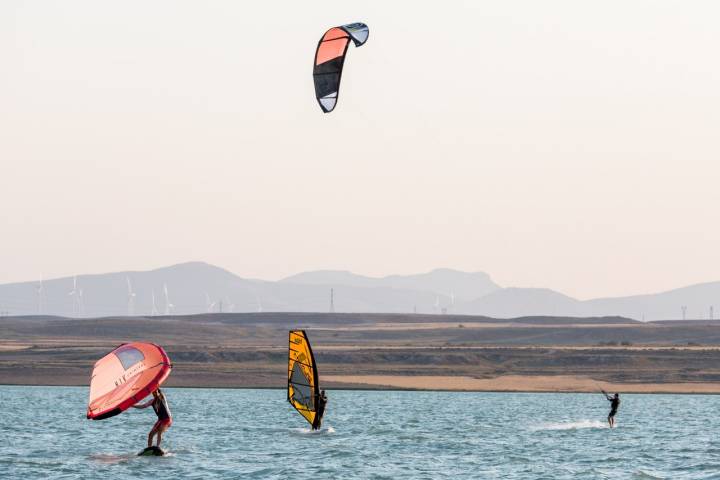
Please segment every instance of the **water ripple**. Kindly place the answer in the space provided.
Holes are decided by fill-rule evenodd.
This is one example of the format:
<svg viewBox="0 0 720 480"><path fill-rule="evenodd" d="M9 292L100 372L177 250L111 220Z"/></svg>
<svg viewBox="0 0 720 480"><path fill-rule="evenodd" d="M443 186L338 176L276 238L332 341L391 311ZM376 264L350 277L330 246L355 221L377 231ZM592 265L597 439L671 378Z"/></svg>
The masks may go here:
<svg viewBox="0 0 720 480"><path fill-rule="evenodd" d="M145 443L147 431L154 422L152 412L134 410L104 421L93 422L83 419L88 389L57 387L0 387L0 438L9 440L0 442L0 478L21 478L25 480L112 478L116 480L147 478L230 479L428 479L447 478L518 479L720 479L720 442L716 440L718 417L715 396L625 395L615 430L606 425L607 403L600 395L341 391L332 391L324 429L313 433L286 402L284 390L166 389L175 419L163 443L171 455L161 458L135 456Z"/></svg>

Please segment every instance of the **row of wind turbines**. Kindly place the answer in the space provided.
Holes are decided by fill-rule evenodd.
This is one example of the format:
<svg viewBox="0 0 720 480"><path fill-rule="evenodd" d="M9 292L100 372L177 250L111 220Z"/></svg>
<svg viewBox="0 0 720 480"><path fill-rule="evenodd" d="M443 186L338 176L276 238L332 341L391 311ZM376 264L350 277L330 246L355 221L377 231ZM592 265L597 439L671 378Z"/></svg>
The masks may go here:
<svg viewBox="0 0 720 480"><path fill-rule="evenodd" d="M72 307L72 316L77 317L85 317L85 300L83 288L78 283L77 274L73 278L72 288L67 294L70 299ZM205 313L231 313L235 311L236 306L228 297L213 301L206 291L205 296ZM136 315L136 302L138 294L134 289L130 277L126 276L127 293L126 291L127 315L132 316ZM446 314L451 312L455 309L456 299L454 293L450 293L450 303L444 307L438 294L433 305L433 313L438 314ZM45 302L43 278L41 274L39 282L35 285L37 304L37 313L41 315L45 312ZM174 312L175 306L171 301L167 284L163 283L162 293L163 297L163 315L170 315ZM151 301L150 316L156 316L161 314L158 305L158 300L154 289L151 289ZM255 294L255 312L263 312L263 306L259 297ZM331 293L330 311L335 312ZM412 310L417 313L417 307Z"/></svg>
<svg viewBox="0 0 720 480"><path fill-rule="evenodd" d="M72 314L74 317L81 316L85 316L85 300L83 288L78 283L77 274L73 278L72 288L67 294L70 299L72 307ZM208 293L205 293L206 307L206 313L223 312L234 312L235 308L235 304L228 298L221 300L212 301ZM126 277L127 291L126 295L127 305L127 316L134 316L136 313L136 305L137 293L133 288L132 282L128 275ZM42 274L39 281L35 286L37 302L37 313L42 315L45 311L45 306L44 283ZM163 315L171 315L175 309L175 305L171 302L167 284L164 282L162 290L164 302L163 306ZM151 291L151 309L149 314L152 316L160 315L159 307L154 288ZM256 294L256 312L262 312L263 308L260 298Z"/></svg>
<svg viewBox="0 0 720 480"><path fill-rule="evenodd" d="M72 316L85 316L84 292L82 287L78 285L77 275L74 275L72 289L66 294L70 297L72 308ZM37 301L37 314L43 314L45 310L44 282L42 274L39 281L35 286L36 295ZM127 311L128 315L135 315L135 302L137 294L133 289L130 278L126 276L127 286ZM163 283L164 305L164 315L170 315L175 307L170 300L167 284ZM160 313L158 308L154 288L151 292L152 304L150 315L159 315Z"/></svg>
<svg viewBox="0 0 720 480"><path fill-rule="evenodd" d="M135 315L135 301L137 294L133 289L131 281L129 277L126 277L128 290L127 295L127 313L130 317ZM164 309L164 315L170 315L175 307L170 301L167 284L163 283L163 290L165 302ZM157 307L156 298L154 288L151 291L151 310L150 315L153 316L159 315L159 311Z"/></svg>
<svg viewBox="0 0 720 480"><path fill-rule="evenodd" d="M235 311L236 305L227 297L218 300L212 301L210 296L206 291L205 295L206 307L206 313L231 313ZM259 298L256 294L256 312L263 312L263 307Z"/></svg>

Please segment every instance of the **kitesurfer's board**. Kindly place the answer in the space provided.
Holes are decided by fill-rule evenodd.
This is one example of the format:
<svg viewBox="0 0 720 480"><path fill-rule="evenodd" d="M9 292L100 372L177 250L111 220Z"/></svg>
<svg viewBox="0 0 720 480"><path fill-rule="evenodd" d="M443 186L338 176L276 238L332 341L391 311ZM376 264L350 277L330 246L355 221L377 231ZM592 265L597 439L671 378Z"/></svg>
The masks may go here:
<svg viewBox="0 0 720 480"><path fill-rule="evenodd" d="M138 452L138 456L164 456L166 452L159 447L155 446L151 446L146 448L139 453Z"/></svg>
<svg viewBox="0 0 720 480"><path fill-rule="evenodd" d="M133 342L121 345L95 363L90 384L90 393L87 414L87 419L100 420L114 416L126 410L149 395L161 385L169 375L171 370L171 363L166 353L160 346L150 343Z"/></svg>
<svg viewBox="0 0 720 480"><path fill-rule="evenodd" d="M319 385L317 368L311 347L306 334L304 330L289 331L288 384L288 401L310 424L313 428L317 428L320 420L317 416L317 410L316 399L319 395Z"/></svg>

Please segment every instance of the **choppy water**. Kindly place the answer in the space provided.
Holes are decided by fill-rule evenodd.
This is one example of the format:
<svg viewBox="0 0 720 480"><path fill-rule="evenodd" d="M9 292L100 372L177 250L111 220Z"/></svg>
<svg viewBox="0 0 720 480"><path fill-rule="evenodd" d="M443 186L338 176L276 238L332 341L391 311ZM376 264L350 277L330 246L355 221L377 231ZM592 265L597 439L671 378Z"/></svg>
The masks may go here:
<svg viewBox="0 0 720 480"><path fill-rule="evenodd" d="M365 479L493 478L504 479L691 479L720 478L719 397L680 395L625 395L618 417L618 427L610 431L603 422L609 404L600 395L350 391L330 391L324 431L310 433L301 417L291 409L282 390L227 390L167 388L166 393L175 419L162 445L172 453L166 457L136 457L155 419L152 410L132 410L105 421L85 420L87 388L0 387L0 478L39 479L100 479L174 478Z"/></svg>

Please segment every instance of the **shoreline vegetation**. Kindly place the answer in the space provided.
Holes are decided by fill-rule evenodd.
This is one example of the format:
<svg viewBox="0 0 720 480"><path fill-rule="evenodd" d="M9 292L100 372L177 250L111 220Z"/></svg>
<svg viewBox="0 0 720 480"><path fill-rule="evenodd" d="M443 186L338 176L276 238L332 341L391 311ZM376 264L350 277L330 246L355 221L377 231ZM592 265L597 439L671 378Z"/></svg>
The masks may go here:
<svg viewBox="0 0 720 480"><path fill-rule="evenodd" d="M0 385L50 385L87 386L94 362L122 342L147 340L164 346L174 365L167 387L243 388L286 388L288 329L305 328L312 341L323 387L338 389L515 392L596 392L600 389L630 393L720 393L720 321L658 322L644 323L622 318L578 318L529 317L510 320L451 315L258 313L179 316L85 318L35 317L0 317Z"/></svg>

